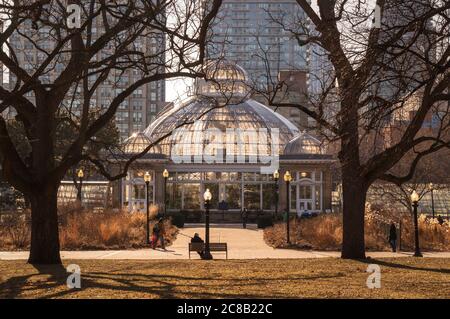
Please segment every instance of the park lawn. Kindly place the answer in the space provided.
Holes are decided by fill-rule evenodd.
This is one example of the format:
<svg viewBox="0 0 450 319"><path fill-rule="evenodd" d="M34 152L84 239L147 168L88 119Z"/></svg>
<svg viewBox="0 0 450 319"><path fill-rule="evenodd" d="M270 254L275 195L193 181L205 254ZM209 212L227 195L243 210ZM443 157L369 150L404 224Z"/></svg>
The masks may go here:
<svg viewBox="0 0 450 319"><path fill-rule="evenodd" d="M161 261L157 260L64 260L64 266L74 263L81 267L81 289L68 289L65 282L68 275L62 266L32 266L23 261L0 261L0 298L187 298L450 298L450 259L438 258L409 258L388 258L359 261L332 258L316 259L234 260L216 260L212 261L188 260ZM381 268L381 289L368 289L365 283L369 274L365 271L370 263L378 264Z"/></svg>

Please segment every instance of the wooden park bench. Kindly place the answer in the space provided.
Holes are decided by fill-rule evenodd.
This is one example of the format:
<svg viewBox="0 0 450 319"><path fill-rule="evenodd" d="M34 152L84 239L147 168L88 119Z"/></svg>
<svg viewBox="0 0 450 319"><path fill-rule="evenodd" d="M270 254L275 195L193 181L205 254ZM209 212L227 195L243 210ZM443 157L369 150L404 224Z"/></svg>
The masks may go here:
<svg viewBox="0 0 450 319"><path fill-rule="evenodd" d="M210 252L224 252L226 255L226 259L228 259L228 256L227 243L211 243L209 244L210 248ZM189 249L188 247L189 256L189 260L191 257L191 252L200 252L204 251L205 247L205 243L189 243Z"/></svg>

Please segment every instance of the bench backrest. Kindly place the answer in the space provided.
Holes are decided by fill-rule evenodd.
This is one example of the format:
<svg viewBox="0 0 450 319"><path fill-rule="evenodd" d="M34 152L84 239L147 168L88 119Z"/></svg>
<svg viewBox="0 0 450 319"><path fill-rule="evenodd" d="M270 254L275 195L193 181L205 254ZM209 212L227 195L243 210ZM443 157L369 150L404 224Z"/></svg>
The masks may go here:
<svg viewBox="0 0 450 319"><path fill-rule="evenodd" d="M223 251L227 250L227 243L210 243L210 250L214 250L218 251L225 250Z"/></svg>
<svg viewBox="0 0 450 319"><path fill-rule="evenodd" d="M210 243L210 250L215 251L226 251L227 249L227 243ZM200 251L204 249L204 243L189 243L189 250L192 251Z"/></svg>
<svg viewBox="0 0 450 319"><path fill-rule="evenodd" d="M189 250L194 251L202 251L204 248L204 243L200 242L195 242L197 243L189 243Z"/></svg>

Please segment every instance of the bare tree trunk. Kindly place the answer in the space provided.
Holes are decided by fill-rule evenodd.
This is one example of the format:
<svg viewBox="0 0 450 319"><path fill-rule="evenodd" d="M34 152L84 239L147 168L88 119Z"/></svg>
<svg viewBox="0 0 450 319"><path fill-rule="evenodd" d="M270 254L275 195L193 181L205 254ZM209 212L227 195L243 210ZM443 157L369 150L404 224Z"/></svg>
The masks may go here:
<svg viewBox="0 0 450 319"><path fill-rule="evenodd" d="M57 206L57 195L58 185L46 185L43 190L41 190L30 196L32 213L31 238L31 243L30 254L28 262L32 264L60 264L61 262L59 248L60 250L59 240Z"/></svg>
<svg viewBox="0 0 450 319"><path fill-rule="evenodd" d="M348 167L349 172L343 172L343 236L341 257L351 259L365 259L364 225L364 221L365 205L367 189L364 182L362 180L351 167Z"/></svg>

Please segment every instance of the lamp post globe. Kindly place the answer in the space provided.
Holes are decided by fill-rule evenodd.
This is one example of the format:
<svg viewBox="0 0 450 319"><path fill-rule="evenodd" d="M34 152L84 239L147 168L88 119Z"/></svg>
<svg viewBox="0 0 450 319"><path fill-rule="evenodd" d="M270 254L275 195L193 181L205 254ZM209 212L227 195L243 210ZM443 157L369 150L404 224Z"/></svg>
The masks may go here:
<svg viewBox="0 0 450 319"><path fill-rule="evenodd" d="M284 180L286 183L286 238L287 244L290 244L290 224L289 226L290 218L290 205L289 201L290 185L291 180L292 182L292 177L289 171L286 171L284 175Z"/></svg>
<svg viewBox="0 0 450 319"><path fill-rule="evenodd" d="M279 184L278 186L279 177L280 175L278 170L275 170L273 174L274 179L275 183L275 208L274 217L276 218L278 215L278 211L279 193Z"/></svg>
<svg viewBox="0 0 450 319"><path fill-rule="evenodd" d="M167 180L169 176L169 173L167 169L164 169L163 174L162 173L164 180L164 217L167 213Z"/></svg>
<svg viewBox="0 0 450 319"><path fill-rule="evenodd" d="M203 195L205 203L205 248L204 252L203 259L210 260L213 258L210 251L210 240L209 227L210 229L209 220L209 210L210 202L212 198L212 195L209 189L206 189L206 190Z"/></svg>
<svg viewBox="0 0 450 319"><path fill-rule="evenodd" d="M77 173L77 174L79 181L79 187L77 195L77 199L81 204L82 200L82 184L84 176L84 173L82 169L79 169Z"/></svg>
<svg viewBox="0 0 450 319"><path fill-rule="evenodd" d="M420 250L419 239L418 220L417 211L419 199L419 195L418 194L414 189L411 195L411 200L413 208L414 227L415 241L415 250L414 257L423 257Z"/></svg>
<svg viewBox="0 0 450 319"><path fill-rule="evenodd" d="M430 182L428 186L429 189L431 193L432 209L432 215L433 219L435 218L435 214L434 201L434 187L433 183Z"/></svg>
<svg viewBox="0 0 450 319"><path fill-rule="evenodd" d="M144 175L144 180L146 187L146 231L146 243L149 244L150 244L150 239L149 220L149 184L151 180L151 176L149 172L147 171Z"/></svg>

